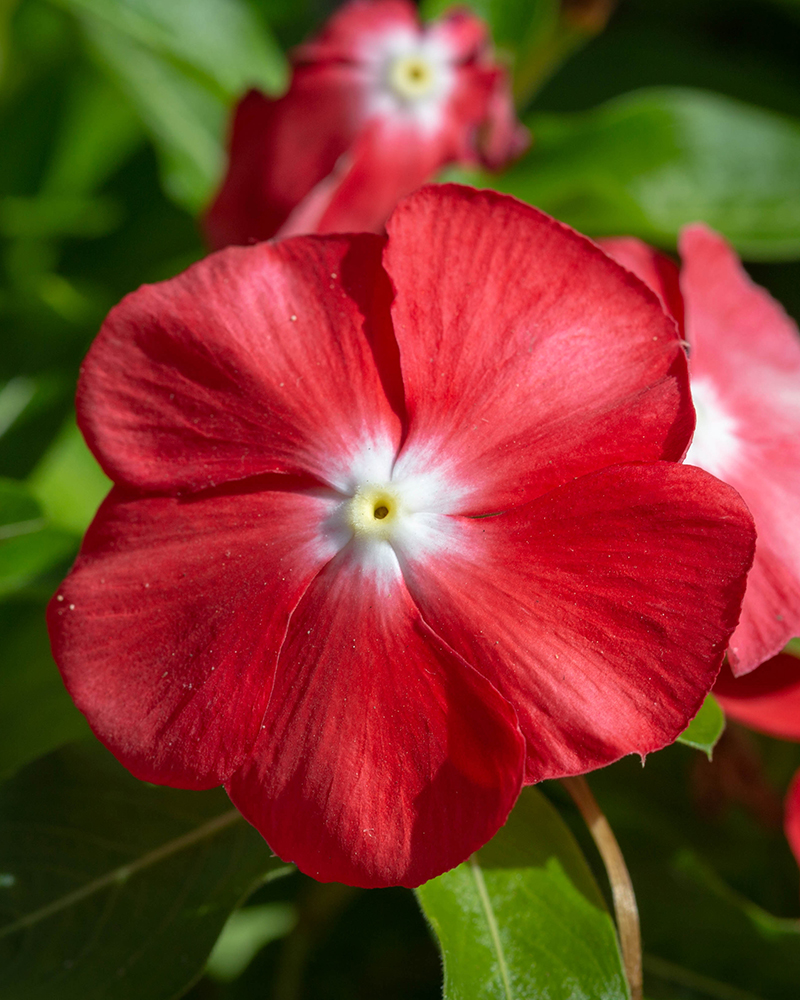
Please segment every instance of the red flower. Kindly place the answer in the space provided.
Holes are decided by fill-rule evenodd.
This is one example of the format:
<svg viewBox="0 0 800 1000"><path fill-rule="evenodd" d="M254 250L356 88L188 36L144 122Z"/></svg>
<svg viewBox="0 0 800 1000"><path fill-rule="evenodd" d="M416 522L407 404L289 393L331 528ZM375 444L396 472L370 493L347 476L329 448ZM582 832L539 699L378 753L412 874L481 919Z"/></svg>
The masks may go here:
<svg viewBox="0 0 800 1000"><path fill-rule="evenodd" d="M800 344L797 327L765 290L753 284L724 240L701 224L685 228L680 243L682 262L679 287L677 269L671 261L640 241L628 238L601 241L605 250L654 288L681 325L685 308L685 336L688 343L692 391L697 411L697 430L685 461L707 470L737 489L754 515L757 531L756 557L748 581L740 624L732 636L729 657L734 674L741 677L781 650L790 638L800 633Z"/></svg>
<svg viewBox="0 0 800 1000"><path fill-rule="evenodd" d="M352 0L331 18L319 36L294 52L294 74L288 93L276 102L253 90L238 105L233 125L228 173L204 223L209 242L214 248L253 242L281 234L380 231L396 203L449 163L482 161L494 169L525 150L529 134L515 119L506 73L493 59L485 23L462 9L421 28L415 6L407 0Z"/></svg>
<svg viewBox="0 0 800 1000"><path fill-rule="evenodd" d="M448 186L423 189L400 205L388 223L389 236L305 237L216 253L173 280L138 290L112 311L85 361L78 394L79 422L104 468L118 483L92 525L75 566L50 606L53 647L69 690L101 739L139 778L195 789L226 783L232 799L279 855L317 878L366 885L417 884L462 861L502 825L523 782L586 771L633 752L645 754L675 739L711 687L737 616L753 543L752 521L735 491L700 470L679 465L693 428L685 361L674 327L649 290L584 238L527 206L493 193Z"/></svg>

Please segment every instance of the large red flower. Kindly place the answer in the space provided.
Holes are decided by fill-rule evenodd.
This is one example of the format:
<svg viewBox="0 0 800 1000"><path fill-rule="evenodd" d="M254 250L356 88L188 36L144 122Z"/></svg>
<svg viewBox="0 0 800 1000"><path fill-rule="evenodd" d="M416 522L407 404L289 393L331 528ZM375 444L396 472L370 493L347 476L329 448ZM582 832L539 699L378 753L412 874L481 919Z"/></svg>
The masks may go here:
<svg viewBox="0 0 800 1000"><path fill-rule="evenodd" d="M204 223L211 246L216 248L290 234L366 231L380 232L397 201L424 183L447 163L480 161L497 168L522 151L528 143L527 131L516 121L506 72L494 61L485 23L462 9L421 28L415 6L408 0L352 0L331 18L319 36L294 52L294 71L288 94L276 101L252 90L238 106L233 123L228 173Z"/></svg>
<svg viewBox="0 0 800 1000"><path fill-rule="evenodd" d="M693 430L685 359L673 325L649 290L583 237L512 198L457 187L425 188L401 204L388 223L389 235L296 238L219 252L175 279L136 291L111 312L84 365L78 394L78 417L91 448L117 484L90 529L75 567L50 605L53 648L69 689L97 733L126 766L143 779L196 789L226 783L233 801L280 855L317 878L366 885L417 884L462 861L502 825L523 783L585 771L632 752L644 754L671 742L693 716L713 682L737 616L753 545L752 520L735 491L699 469L679 465Z"/></svg>
<svg viewBox="0 0 800 1000"><path fill-rule="evenodd" d="M601 241L605 249L658 292L667 309L685 328L694 401L697 411L697 430L686 460L708 471L737 488L754 516L758 535L754 565L750 574L740 623L731 640L729 659L735 676L744 675L781 650L789 639L800 634L800 342L797 327L776 301L749 279L734 253L721 237L700 224L685 228L680 243L682 266L679 279L675 264L639 240L628 238Z"/></svg>

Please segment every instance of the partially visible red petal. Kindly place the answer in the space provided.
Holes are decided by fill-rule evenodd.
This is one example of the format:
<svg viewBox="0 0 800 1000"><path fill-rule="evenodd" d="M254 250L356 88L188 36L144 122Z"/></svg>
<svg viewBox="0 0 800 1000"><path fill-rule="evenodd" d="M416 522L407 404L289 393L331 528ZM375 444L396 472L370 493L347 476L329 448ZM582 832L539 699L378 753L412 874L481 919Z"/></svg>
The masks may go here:
<svg viewBox="0 0 800 1000"><path fill-rule="evenodd" d="M785 802L784 827L786 837L797 862L800 866L800 772L797 772L791 784Z"/></svg>
<svg viewBox="0 0 800 1000"><path fill-rule="evenodd" d="M236 107L229 146L229 162L225 179L204 220L205 233L211 247L217 249L234 244L248 244L274 236L296 206L334 167L353 141L363 123L365 82L357 70L349 65L336 64L296 68L288 94L274 101L255 91L248 93Z"/></svg>
<svg viewBox="0 0 800 1000"><path fill-rule="evenodd" d="M612 467L553 490L522 508L495 517L460 519L429 515L447 544L434 547L427 538L418 548L409 540L399 554L405 579L425 621L470 662L515 706L527 744L527 782L585 772L633 752L644 755L673 741L699 709L714 680L737 616L753 549L753 525L736 491L699 470L669 463Z"/></svg>
<svg viewBox="0 0 800 1000"><path fill-rule="evenodd" d="M365 236L324 240L308 238L221 251L192 266L179 277L132 292L110 313L83 366L77 401L79 423L93 451L112 480L148 490L200 489L269 472L311 475L339 489L365 469L387 479L400 431L400 421L386 397L381 382L398 383L397 371L386 371L387 356L374 348L375 330L385 339L390 289L380 264L381 239Z"/></svg>
<svg viewBox="0 0 800 1000"><path fill-rule="evenodd" d="M472 491L462 512L493 512L524 502L568 480L616 462L682 458L694 426L685 360L674 326L652 292L588 240L529 206L495 193L447 185L423 188L400 205L388 222L389 239L383 260L397 292L392 309L399 347L411 430L397 469L448 468L452 479Z"/></svg>
<svg viewBox="0 0 800 1000"><path fill-rule="evenodd" d="M114 489L89 530L77 562L51 602L48 615L53 652L70 693L100 739L140 779L181 787L204 788L219 785L242 763L258 736L288 618L311 578L337 549L324 535L323 521L337 500L307 494L266 490L240 495L209 496L187 502L169 498L133 499Z"/></svg>
<svg viewBox="0 0 800 1000"><path fill-rule="evenodd" d="M457 158L461 152L462 130L448 127L426 133L421 132L415 121L406 122L376 117L361 133L349 151L340 160L336 169L317 186L288 219L281 231L281 236L312 231L322 233L351 232L383 232L386 221L399 200L414 191L433 176L443 165Z"/></svg>
<svg viewBox="0 0 800 1000"><path fill-rule="evenodd" d="M477 160L491 170L500 170L510 162L523 154L531 143L531 136L529 130L517 120L508 74L501 68L496 67L486 114L479 128L475 140Z"/></svg>
<svg viewBox="0 0 800 1000"><path fill-rule="evenodd" d="M679 269L676 263L664 254L635 237L612 237L598 240L598 245L615 260L645 282L659 297L665 310L676 320L681 336L684 332L684 304L680 288Z"/></svg>
<svg viewBox="0 0 800 1000"><path fill-rule="evenodd" d="M679 243L682 257L681 285L686 306L686 325L692 382L699 400L701 388L714 397L706 415L699 414L696 438L686 460L706 468L739 490L754 516L758 535L755 563L748 582L741 621L732 638L729 658L735 675L741 676L781 650L790 637L800 634L800 340L796 326L766 291L753 284L724 240L702 225L686 228Z"/></svg>
<svg viewBox="0 0 800 1000"><path fill-rule="evenodd" d="M491 45L491 40L486 22L465 8L454 8L438 19L430 22L425 26L427 38L441 42L451 52L453 61L465 63L487 56Z"/></svg>
<svg viewBox="0 0 800 1000"><path fill-rule="evenodd" d="M278 855L320 881L338 881L362 886L417 885L464 860L502 825L520 789L525 748L511 706L423 623L405 588L395 558L387 544L379 565L365 564L351 545L315 579L293 616L282 654L262 738L251 761L228 783L232 800Z"/></svg>
<svg viewBox="0 0 800 1000"><path fill-rule="evenodd" d="M800 658L784 653L772 658L747 675L735 678L728 665L724 665L716 682L713 693L727 714L733 719L751 728L782 739L800 741Z"/></svg>

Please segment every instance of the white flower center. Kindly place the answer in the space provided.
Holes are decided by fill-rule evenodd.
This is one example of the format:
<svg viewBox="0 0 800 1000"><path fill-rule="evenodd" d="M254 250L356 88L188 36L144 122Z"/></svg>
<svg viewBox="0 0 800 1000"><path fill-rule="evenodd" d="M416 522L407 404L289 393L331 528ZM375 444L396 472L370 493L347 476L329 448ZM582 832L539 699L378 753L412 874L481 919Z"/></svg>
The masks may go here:
<svg viewBox="0 0 800 1000"><path fill-rule="evenodd" d="M445 106L455 84L458 60L450 45L434 34L407 29L394 29L372 34L364 38L359 51L359 61L368 74L370 82L365 95L367 115L381 118L385 126L405 129L410 126L425 133L432 133L443 127Z"/></svg>
<svg viewBox="0 0 800 1000"><path fill-rule="evenodd" d="M436 89L437 81L437 74L435 65L420 52L398 55L388 64L387 81L388 85L397 97L406 102L414 102L429 95Z"/></svg>
<svg viewBox="0 0 800 1000"><path fill-rule="evenodd" d="M691 380L692 396L696 412L696 431L685 460L686 464L697 466L725 481L730 473L734 471L738 462L741 446L737 421L725 408L713 383L701 378Z"/></svg>

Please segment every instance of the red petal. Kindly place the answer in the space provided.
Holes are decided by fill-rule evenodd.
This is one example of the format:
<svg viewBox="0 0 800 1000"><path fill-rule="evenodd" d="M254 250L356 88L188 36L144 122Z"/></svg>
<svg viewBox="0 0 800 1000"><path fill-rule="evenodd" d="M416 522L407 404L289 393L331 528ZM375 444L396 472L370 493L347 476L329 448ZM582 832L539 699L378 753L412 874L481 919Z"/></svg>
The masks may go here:
<svg viewBox="0 0 800 1000"><path fill-rule="evenodd" d="M382 232L386 221L399 200L425 183L442 167L460 157L466 134L465 130L448 128L425 134L414 121L397 122L387 118L375 118L361 133L349 151L340 160L335 170L321 182L295 210L279 232L282 236L310 232L325 233L348 232Z"/></svg>
<svg viewBox="0 0 800 1000"><path fill-rule="evenodd" d="M785 803L784 830L791 849L800 866L800 771L795 776L789 789Z"/></svg>
<svg viewBox="0 0 800 1000"><path fill-rule="evenodd" d="M426 188L407 199L391 217L384 261L398 293L392 308L411 426L405 460L419 471L421 453L430 467L450 468L452 479L472 489L465 512L497 511L528 500L565 481L616 462L681 458L693 429L684 356L672 323L653 294L588 240L536 210L504 196L447 185Z"/></svg>
<svg viewBox="0 0 800 1000"><path fill-rule="evenodd" d="M798 391L800 384L800 344L797 327L767 292L752 283L723 239L701 225L687 228L681 238L682 278L693 387L704 381L713 390L721 408L734 422L734 448L713 450L715 426L698 423L697 441L705 443L700 453L693 448L686 460L703 466L738 489L755 518L758 537L755 562L748 583L740 624L732 637L729 657L734 673L741 676L781 650L790 637L800 634L800 409Z"/></svg>
<svg viewBox="0 0 800 1000"><path fill-rule="evenodd" d="M84 364L78 392L78 418L87 440L111 479L149 490L198 489L269 472L312 475L338 488L348 483L370 448L385 479L399 438L399 419L390 406L381 383L396 384L398 372L386 370L384 354L371 342L387 335L390 288L378 261L382 240L361 236L326 240L301 239L222 251L201 261L174 279L142 288L125 298L109 315Z"/></svg>
<svg viewBox="0 0 800 1000"><path fill-rule="evenodd" d="M370 887L394 884L414 886L458 864L493 835L506 818L520 788L525 750L513 710L495 689L430 631L411 602L390 549L386 547L382 567L365 565L351 546L314 581L294 615L281 658L263 735L252 760L230 781L229 792L235 804L281 857L320 881L337 881Z"/></svg>
<svg viewBox="0 0 800 1000"><path fill-rule="evenodd" d="M800 741L800 659L788 654L779 654L745 676L735 679L728 665L724 665L715 685L713 692L728 716L749 727L781 739Z"/></svg>
<svg viewBox="0 0 800 1000"><path fill-rule="evenodd" d="M255 90L248 93L238 105L234 116L229 147L229 165L223 184L205 218L204 226L208 242L215 250L232 244L248 244L274 236L300 201L333 170L338 160L355 139L364 123L366 84L355 67L336 64L298 67L294 72L290 89L280 100L271 100Z"/></svg>
<svg viewBox="0 0 800 1000"><path fill-rule="evenodd" d="M291 492L258 491L243 495L209 496L187 502L169 498L131 499L114 489L88 532L79 559L49 607L49 624L54 654L71 694L101 740L139 779L199 789L220 784L240 765L255 742L271 690L274 668L289 616L311 578L337 549L323 535L322 520L338 500Z"/></svg>
<svg viewBox="0 0 800 1000"><path fill-rule="evenodd" d="M645 754L674 740L695 714L713 682L737 616L753 545L753 524L737 493L700 470L667 463L613 467L567 484L508 514L478 519L440 518L440 530L452 530L446 549L404 550L400 556L406 580L426 622L470 662L515 706L528 747L527 782L583 772L633 752Z"/></svg>
<svg viewBox="0 0 800 1000"><path fill-rule="evenodd" d="M635 237L616 237L602 239L597 241L603 250L643 281L657 294L665 310L676 320L681 336L684 332L684 305L680 286L678 265L671 259Z"/></svg>

